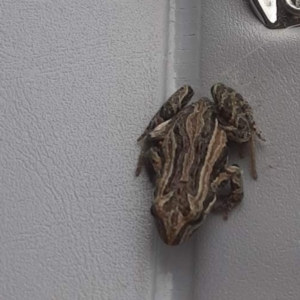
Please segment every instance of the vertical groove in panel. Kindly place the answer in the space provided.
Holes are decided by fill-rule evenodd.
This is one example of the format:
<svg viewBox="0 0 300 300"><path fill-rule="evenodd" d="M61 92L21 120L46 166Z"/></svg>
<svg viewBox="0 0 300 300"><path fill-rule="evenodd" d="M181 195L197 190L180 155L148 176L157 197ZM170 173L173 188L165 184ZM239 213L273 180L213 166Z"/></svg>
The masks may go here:
<svg viewBox="0 0 300 300"><path fill-rule="evenodd" d="M199 28L200 6L199 1L193 0L186 1L178 0L170 0L169 4L168 27L166 62L166 92L165 99L183 84L188 84L192 85L197 95L197 91L199 84L199 72L198 68L199 64L199 40L200 32ZM155 232L154 251L154 256L153 261L154 265L153 280L153 287L151 299L156 300L192 300L194 292L195 244L196 239L193 237L183 245L172 247L164 245Z"/></svg>

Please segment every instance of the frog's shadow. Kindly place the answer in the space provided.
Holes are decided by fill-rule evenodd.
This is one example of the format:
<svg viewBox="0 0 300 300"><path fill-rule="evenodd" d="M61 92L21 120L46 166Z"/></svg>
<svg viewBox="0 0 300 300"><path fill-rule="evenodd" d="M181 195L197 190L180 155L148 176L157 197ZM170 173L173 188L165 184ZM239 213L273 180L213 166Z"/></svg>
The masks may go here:
<svg viewBox="0 0 300 300"><path fill-rule="evenodd" d="M230 165L234 164L239 166L243 169L248 168L250 163L250 150L249 148L250 146L248 142L243 144L235 143L237 142L228 141L227 146L229 150L229 156L228 165Z"/></svg>

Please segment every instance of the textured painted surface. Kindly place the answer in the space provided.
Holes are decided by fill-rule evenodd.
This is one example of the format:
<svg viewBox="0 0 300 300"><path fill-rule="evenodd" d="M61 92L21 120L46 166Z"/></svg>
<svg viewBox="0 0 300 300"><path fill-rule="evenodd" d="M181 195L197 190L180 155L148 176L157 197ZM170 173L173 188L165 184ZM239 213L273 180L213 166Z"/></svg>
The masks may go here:
<svg viewBox="0 0 300 300"><path fill-rule="evenodd" d="M131 0L75 1L0 1L1 18L0 163L1 202L0 207L0 299L134 299L176 300L189 299L276 299L299 300L300 243L299 134L299 68L300 32L296 30L272 31L265 28L253 15L245 1L233 0L200 1L196 0L146 1ZM225 223L219 216L211 216L190 242L176 248L164 247L157 236L148 212L152 191L145 175L135 180L133 173L138 152L135 140L167 94L186 82L191 84L199 95L209 96L210 86L216 81L222 81L236 88L249 99L256 113L256 118L268 141L264 144L258 143L258 182L250 179L247 160L241 161L234 154L232 160L244 167L245 201Z"/></svg>
<svg viewBox="0 0 300 300"><path fill-rule="evenodd" d="M264 144L258 142L258 151L257 156L259 177L257 182L252 180L248 171L248 162L239 160L235 154L230 159L240 164L244 170L245 199L242 205L233 212L227 222L216 216L211 216L202 227L196 237L195 256L195 275L192 287L194 291L194 299L299 299L300 241L300 208L299 169L300 157L299 142L300 106L299 69L300 35L299 29L280 31L272 31L265 28L253 15L246 1L235 0L203 1L198 11L200 18L196 24L195 34L200 46L197 57L193 63L190 51L177 57L175 71L177 75L176 85L191 81L197 89L198 94L209 96L211 85L217 81L221 81L237 89L247 98L254 108L257 121L268 141ZM186 39L185 32L175 44L180 45L180 40ZM185 7L184 1L178 1L178 6ZM190 37L194 34L189 22L190 32ZM198 7L194 0L193 11ZM191 68L196 65L196 70Z"/></svg>
<svg viewBox="0 0 300 300"><path fill-rule="evenodd" d="M0 92L1 118L1 144L0 275L0 299L73 299L150 299L152 290L152 225L149 213L149 201L152 193L146 179L136 180L133 175L138 152L138 148L135 141L149 117L149 111L153 112L161 101L164 87L164 56L167 13L168 5L163 1L110 0L104 1L9 1L0 2L1 16L1 88Z"/></svg>

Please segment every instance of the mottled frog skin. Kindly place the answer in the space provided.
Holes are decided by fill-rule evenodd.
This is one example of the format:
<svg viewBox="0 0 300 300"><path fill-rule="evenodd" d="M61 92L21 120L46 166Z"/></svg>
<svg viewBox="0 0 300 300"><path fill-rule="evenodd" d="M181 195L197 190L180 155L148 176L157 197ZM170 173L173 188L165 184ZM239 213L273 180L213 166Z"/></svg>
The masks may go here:
<svg viewBox="0 0 300 300"><path fill-rule="evenodd" d="M142 166L146 166L150 178L155 186L154 200L150 210L155 220L160 237L167 245L177 245L187 240L196 230L212 210L223 211L226 218L230 210L243 200L243 185L240 167L236 165L228 165L228 139L240 143L250 142L253 147L254 134L261 136L254 123L252 109L244 98L232 89L220 83L213 86L211 90L214 102L205 97L187 106L194 93L191 87L187 85L183 86L170 97L151 120L145 131L138 140L143 142L142 150L139 159L136 175L140 174ZM221 193L223 188L228 182L230 187L230 194ZM252 176L256 178L255 162L253 158Z"/></svg>

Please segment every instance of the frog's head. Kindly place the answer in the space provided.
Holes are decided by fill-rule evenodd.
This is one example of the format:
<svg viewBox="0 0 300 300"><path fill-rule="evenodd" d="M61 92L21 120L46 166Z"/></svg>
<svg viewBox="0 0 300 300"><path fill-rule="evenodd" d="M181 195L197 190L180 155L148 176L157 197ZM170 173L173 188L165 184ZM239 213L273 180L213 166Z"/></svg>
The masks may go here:
<svg viewBox="0 0 300 300"><path fill-rule="evenodd" d="M185 241L196 231L203 221L206 215L205 210L197 211L191 209L189 205L178 205L178 200L174 199L168 199L157 199L151 207L151 213L155 220L156 226L159 234L162 240L168 245L174 246L182 243Z"/></svg>

